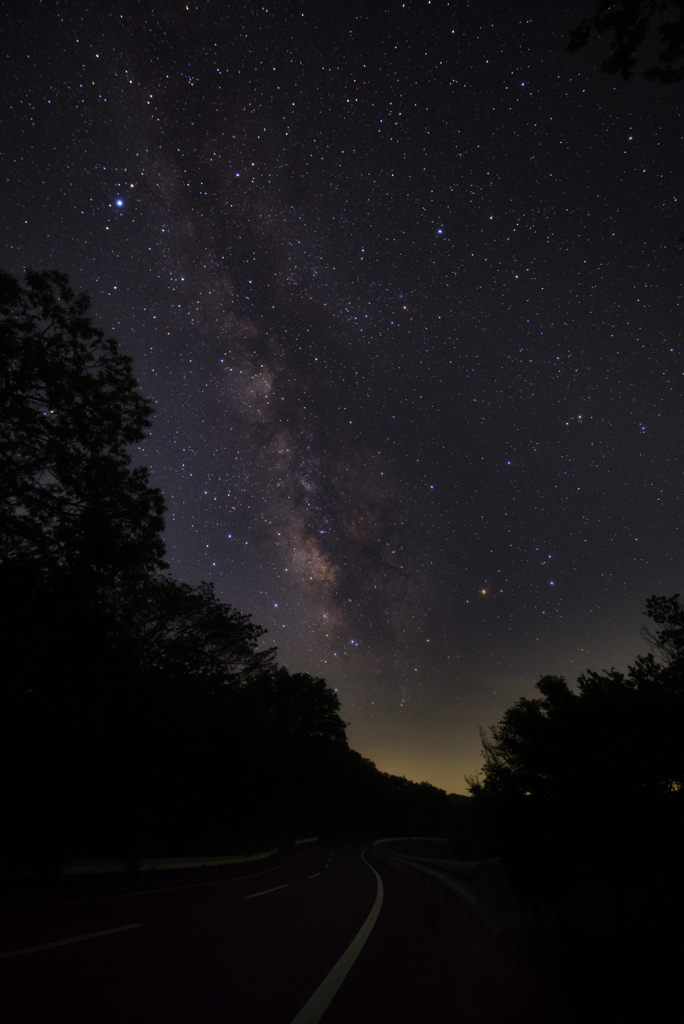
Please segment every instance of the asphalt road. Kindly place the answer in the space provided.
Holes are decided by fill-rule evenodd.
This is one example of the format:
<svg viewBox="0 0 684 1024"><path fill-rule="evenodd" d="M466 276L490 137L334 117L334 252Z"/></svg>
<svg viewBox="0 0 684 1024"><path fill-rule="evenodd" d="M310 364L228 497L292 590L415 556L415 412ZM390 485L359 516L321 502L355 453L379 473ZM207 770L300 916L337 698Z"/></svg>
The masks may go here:
<svg viewBox="0 0 684 1024"><path fill-rule="evenodd" d="M172 1024L331 1024L454 1024L463 1019L433 911L405 881L379 864L365 861L361 844L315 846L288 864L254 876L174 889L40 907L7 910L0 914L0 1018L4 1024Z"/></svg>

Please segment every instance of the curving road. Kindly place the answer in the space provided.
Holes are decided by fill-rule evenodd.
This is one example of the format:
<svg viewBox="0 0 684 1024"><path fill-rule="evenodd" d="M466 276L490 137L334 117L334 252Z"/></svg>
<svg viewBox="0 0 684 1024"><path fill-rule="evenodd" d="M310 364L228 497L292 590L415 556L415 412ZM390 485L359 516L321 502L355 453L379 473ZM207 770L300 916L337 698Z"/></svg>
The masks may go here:
<svg viewBox="0 0 684 1024"><path fill-rule="evenodd" d="M0 914L0 1016L4 1024L223 1024L361 1024L453 1024L462 1020L433 911L403 880L379 864L366 861L360 843L340 847L316 846L286 865L251 877L52 906L8 910Z"/></svg>

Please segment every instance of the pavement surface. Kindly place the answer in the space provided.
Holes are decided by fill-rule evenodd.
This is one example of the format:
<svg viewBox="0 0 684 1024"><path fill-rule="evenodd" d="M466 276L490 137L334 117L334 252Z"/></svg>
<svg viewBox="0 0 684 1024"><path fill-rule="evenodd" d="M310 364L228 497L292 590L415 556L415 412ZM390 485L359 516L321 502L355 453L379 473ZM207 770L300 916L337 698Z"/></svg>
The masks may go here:
<svg viewBox="0 0 684 1024"><path fill-rule="evenodd" d="M259 874L177 888L83 900L56 905L7 909L0 913L0 1018L4 1024L215 1024L386 1024L456 1024L465 1019L454 984L453 968L433 909L410 885L355 844L312 847L287 864Z"/></svg>

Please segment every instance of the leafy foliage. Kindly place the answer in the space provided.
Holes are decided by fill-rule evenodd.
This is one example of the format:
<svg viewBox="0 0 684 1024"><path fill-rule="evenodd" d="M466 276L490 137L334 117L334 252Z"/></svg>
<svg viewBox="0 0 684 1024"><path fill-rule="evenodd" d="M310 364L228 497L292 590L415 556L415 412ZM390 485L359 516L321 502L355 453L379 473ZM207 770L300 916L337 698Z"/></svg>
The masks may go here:
<svg viewBox="0 0 684 1024"><path fill-rule="evenodd" d="M625 675L613 669L600 673L589 670L578 678L578 692L573 692L561 676L545 676L535 685L542 697L535 699L522 698L504 714L501 724L482 737L485 757L484 781L471 780L471 791L488 794L507 792L535 796L591 799L596 792L627 795L668 793L684 788L684 750L680 741L684 724L684 608L678 597L651 597L647 603L647 613L657 626L655 633L645 632L656 649L664 654L664 665L651 654L638 658Z"/></svg>
<svg viewBox="0 0 684 1024"><path fill-rule="evenodd" d="M5 272L0 272L0 441L4 455L0 471L0 559L41 564L44 569L67 566L75 571L89 571L110 576L163 568L163 499L160 490L149 486L149 474L144 467L131 468L130 446L143 440L150 424L153 405L139 395L130 360L86 315L91 301L86 294L76 297L66 276L56 271L26 272L26 288Z"/></svg>
<svg viewBox="0 0 684 1024"><path fill-rule="evenodd" d="M653 596L646 601L646 616L659 627L654 633L645 627L641 634L652 646L665 664L673 666L684 659L684 607L678 593L671 597Z"/></svg>
<svg viewBox="0 0 684 1024"><path fill-rule="evenodd" d="M608 872L629 874L634 857L654 856L678 858L682 840L682 800L684 796L684 607L678 596L649 598L646 612L657 628L643 632L660 656L640 656L625 674L614 670L582 673L573 691L561 676L543 676L536 685L540 698L523 698L506 711L500 724L482 736L484 764L480 777L468 779L477 814L477 826L488 848L503 855L515 887L531 896L566 890L581 871L600 872L602 863Z"/></svg>
<svg viewBox="0 0 684 1024"><path fill-rule="evenodd" d="M116 619L116 629L120 644L129 644L142 667L168 676L189 675L206 690L236 682L242 682L274 668L275 649L257 651L258 644L265 631L251 621L250 616L242 614L217 598L212 583L203 583L194 588L169 576L157 574L142 577L135 586L111 591L108 596Z"/></svg>
<svg viewBox="0 0 684 1024"><path fill-rule="evenodd" d="M656 24L663 46L656 61L643 71L643 78L665 85L681 82L684 78L684 4L680 0L599 0L594 15L584 20L570 32L569 52L574 52L588 44L593 30L611 39L611 52L601 63L602 72L613 74L618 74L626 81L632 77L638 49L645 41L652 24Z"/></svg>
<svg viewBox="0 0 684 1024"><path fill-rule="evenodd" d="M562 677L544 676L536 685L543 697L532 700L523 698L505 713L501 724L482 737L485 755L484 782L471 784L475 792L480 786L485 793L508 792L533 796L590 799L598 792L614 794L671 792L684 786L684 760L680 742L684 702L682 692L671 688L652 656L643 657L626 675L614 670L599 673L588 671L578 678L578 693L572 692Z"/></svg>

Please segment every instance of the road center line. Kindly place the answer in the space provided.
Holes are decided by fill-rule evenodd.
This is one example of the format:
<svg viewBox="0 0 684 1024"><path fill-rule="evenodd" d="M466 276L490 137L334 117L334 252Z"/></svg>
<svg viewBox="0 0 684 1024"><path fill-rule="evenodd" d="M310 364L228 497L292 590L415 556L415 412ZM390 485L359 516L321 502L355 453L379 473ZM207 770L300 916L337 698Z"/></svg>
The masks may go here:
<svg viewBox="0 0 684 1024"><path fill-rule="evenodd" d="M360 856L377 877L377 894L373 907L361 928L345 952L293 1020L291 1024L318 1024L365 944L379 915L383 900L383 885L380 875L366 860L364 851Z"/></svg>
<svg viewBox="0 0 684 1024"><path fill-rule="evenodd" d="M27 954L96 938L110 935L126 931L143 927L143 923L137 923L110 929L96 932L43 944L2 953L0 953L0 959Z"/></svg>
<svg viewBox="0 0 684 1024"><path fill-rule="evenodd" d="M271 889L248 895L244 898L253 898L270 893L289 886L289 882L285 884L280 886L275 887Z"/></svg>

